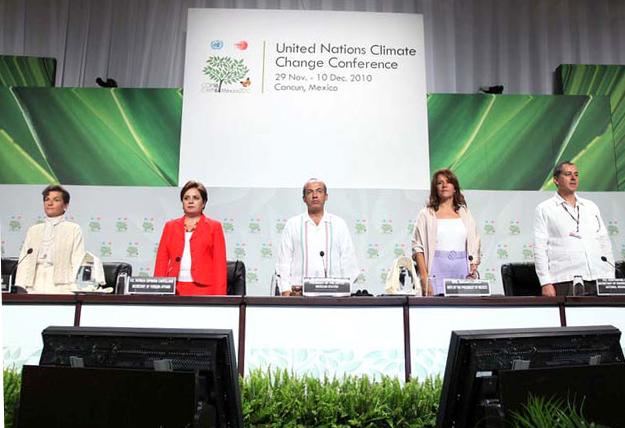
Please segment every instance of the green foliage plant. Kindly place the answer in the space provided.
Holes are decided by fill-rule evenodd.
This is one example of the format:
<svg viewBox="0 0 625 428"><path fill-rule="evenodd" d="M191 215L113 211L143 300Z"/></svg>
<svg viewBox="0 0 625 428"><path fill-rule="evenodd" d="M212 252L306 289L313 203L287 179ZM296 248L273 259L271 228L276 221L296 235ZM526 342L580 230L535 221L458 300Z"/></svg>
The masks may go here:
<svg viewBox="0 0 625 428"><path fill-rule="evenodd" d="M306 375L298 377L284 370L270 371L254 370L241 381L241 387L243 414L246 427L428 427L435 426L441 387L442 383L440 378L430 379L420 382L416 380L403 384L398 379L384 376L378 380L373 380L366 376L346 376L340 379L326 377L319 379Z"/></svg>
<svg viewBox="0 0 625 428"><path fill-rule="evenodd" d="M20 372L12 368L4 368L3 373L4 408L4 425L6 428L10 428L14 426L15 416L19 399L21 384L21 376Z"/></svg>
<svg viewBox="0 0 625 428"><path fill-rule="evenodd" d="M593 422L589 422L584 418L582 410L583 406L583 402L578 406L570 401L565 404L562 400L548 399L543 397L531 396L527 404L523 406L523 411L512 415L512 421L511 426L515 428L609 428L604 425L600 425Z"/></svg>

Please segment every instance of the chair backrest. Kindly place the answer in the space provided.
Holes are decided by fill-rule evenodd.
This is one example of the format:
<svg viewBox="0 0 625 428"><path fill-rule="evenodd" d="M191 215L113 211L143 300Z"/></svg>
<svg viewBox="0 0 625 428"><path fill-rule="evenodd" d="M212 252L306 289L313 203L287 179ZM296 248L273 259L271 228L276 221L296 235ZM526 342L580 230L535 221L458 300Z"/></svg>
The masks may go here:
<svg viewBox="0 0 625 428"><path fill-rule="evenodd" d="M15 279L15 274L16 274L18 258L5 258L3 257L0 262L1 266L1 272L3 283L8 284L10 278L13 282Z"/></svg>
<svg viewBox="0 0 625 428"><path fill-rule="evenodd" d="M132 267L129 263L123 262L104 262L103 264L106 286L107 287L113 287L116 294L123 294L125 290L125 283L121 280L120 276L125 273L128 277L132 276Z"/></svg>
<svg viewBox="0 0 625 428"><path fill-rule="evenodd" d="M623 261L619 261L615 262L616 270L615 275L616 273L616 278L625 278L625 260L621 260Z"/></svg>
<svg viewBox="0 0 625 428"><path fill-rule="evenodd" d="M542 293L540 282L536 274L534 263L509 263L501 265L501 273L504 290L506 296L540 296Z"/></svg>
<svg viewBox="0 0 625 428"><path fill-rule="evenodd" d="M227 261L227 295L246 295L246 272L244 262L237 260L235 261Z"/></svg>

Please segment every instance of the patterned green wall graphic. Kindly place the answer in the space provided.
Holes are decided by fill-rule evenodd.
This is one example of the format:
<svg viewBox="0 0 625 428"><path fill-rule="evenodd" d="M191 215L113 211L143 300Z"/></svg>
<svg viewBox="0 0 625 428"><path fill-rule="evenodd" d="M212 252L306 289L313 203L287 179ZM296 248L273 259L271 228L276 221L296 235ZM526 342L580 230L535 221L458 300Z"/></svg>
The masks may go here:
<svg viewBox="0 0 625 428"><path fill-rule="evenodd" d="M594 191L617 190L614 146L608 97L578 96L555 96L462 94L430 94L428 100L430 167L432 171L442 168L451 168L458 176L463 187L469 189L494 190L545 190L554 188L551 178L552 167L560 160L570 159L577 163L582 175L580 190Z"/></svg>
<svg viewBox="0 0 625 428"><path fill-rule="evenodd" d="M40 184L52 182L87 185L176 186L178 177L182 96L181 89L114 89L80 88L0 88L0 165L0 184Z"/></svg>
<svg viewBox="0 0 625 428"><path fill-rule="evenodd" d="M56 63L56 59L52 58L38 57L18 56L0 55L0 86L16 86L39 87L49 87L54 86L55 81Z"/></svg>
<svg viewBox="0 0 625 428"><path fill-rule="evenodd" d="M618 190L625 190L625 66L619 65L562 65L555 71L560 85L561 92L568 95L584 95L605 96L609 97L611 109L612 123L614 135Z"/></svg>

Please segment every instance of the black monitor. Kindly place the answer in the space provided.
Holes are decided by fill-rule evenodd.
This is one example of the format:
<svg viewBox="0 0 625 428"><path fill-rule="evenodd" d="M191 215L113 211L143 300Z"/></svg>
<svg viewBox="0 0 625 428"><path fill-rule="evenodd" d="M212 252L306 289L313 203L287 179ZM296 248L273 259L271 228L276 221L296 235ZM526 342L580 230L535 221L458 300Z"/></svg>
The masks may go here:
<svg viewBox="0 0 625 428"><path fill-rule="evenodd" d="M197 391L197 376L190 372L164 372L130 369L58 367L54 366L32 366L26 365L22 367L21 389L18 414L14 428L144 428L172 428L210 426L209 424L199 425L196 417Z"/></svg>
<svg viewBox="0 0 625 428"><path fill-rule="evenodd" d="M198 385L196 409L197 426L226 427L238 428L243 426L238 375L232 330L133 328L84 327L48 327L42 333L44 344L39 366L143 370L181 372L195 372Z"/></svg>
<svg viewBox="0 0 625 428"><path fill-rule="evenodd" d="M437 427L464 427L487 426L506 417L500 398L498 373L503 371L542 368L555 368L596 365L624 362L623 352L619 343L621 332L613 326L597 326L595 327L575 327L453 331L451 337L442 390L437 421Z"/></svg>

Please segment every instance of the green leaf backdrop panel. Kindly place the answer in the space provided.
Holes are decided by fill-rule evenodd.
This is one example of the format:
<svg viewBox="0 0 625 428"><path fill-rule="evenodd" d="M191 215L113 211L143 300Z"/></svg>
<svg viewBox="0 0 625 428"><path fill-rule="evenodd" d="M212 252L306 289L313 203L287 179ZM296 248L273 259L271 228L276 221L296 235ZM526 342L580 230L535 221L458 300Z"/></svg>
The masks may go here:
<svg viewBox="0 0 625 428"><path fill-rule="evenodd" d="M67 184L97 185L176 186L178 174L182 101L181 89L31 88L12 88L17 103L12 107L21 112L21 118L15 112L10 123L4 124L8 119L0 116L0 129L30 129L30 139L16 132L11 136L16 144L25 150L33 145L31 140L35 140L41 148L43 159L39 164L43 168L47 166L56 181ZM48 181L35 174L26 177L22 175L9 177L1 176L4 184L34 184Z"/></svg>
<svg viewBox="0 0 625 428"><path fill-rule="evenodd" d="M33 126L28 112L24 111L21 104L12 88L0 87L0 165L0 183L30 183L32 179L37 183L44 183L54 181L58 181L46 159L43 147Z"/></svg>
<svg viewBox="0 0 625 428"><path fill-rule="evenodd" d="M430 165L432 171L442 168L450 168L457 174L464 188L488 190L536 190L549 188L551 171L558 161L564 159L575 159L583 169L596 169L604 175L587 174L587 179L581 182L581 190L616 190L614 154L608 100L602 97L572 96L493 95L479 94L431 94L428 98Z"/></svg>
<svg viewBox="0 0 625 428"><path fill-rule="evenodd" d="M625 190L625 66L621 65L560 65L555 72L561 87L562 93L569 95L583 95L608 96L610 100L611 114L615 145L615 151L618 186L618 190Z"/></svg>
<svg viewBox="0 0 625 428"><path fill-rule="evenodd" d="M56 69L56 59L52 58L38 57L0 55L0 86L16 86L39 87L49 87L54 86Z"/></svg>

